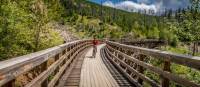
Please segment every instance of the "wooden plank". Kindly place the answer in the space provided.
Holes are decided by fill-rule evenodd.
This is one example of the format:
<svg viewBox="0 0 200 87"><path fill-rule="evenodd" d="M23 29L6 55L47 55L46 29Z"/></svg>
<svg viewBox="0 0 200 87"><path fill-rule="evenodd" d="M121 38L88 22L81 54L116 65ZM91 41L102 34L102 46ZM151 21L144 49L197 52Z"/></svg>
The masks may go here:
<svg viewBox="0 0 200 87"><path fill-rule="evenodd" d="M138 66L137 68L139 73L144 74L144 68L142 66ZM142 61L143 63L144 59L144 56L142 55L140 56L139 56L138 60ZM143 80L140 78L138 78L138 83L143 84Z"/></svg>
<svg viewBox="0 0 200 87"><path fill-rule="evenodd" d="M104 73L105 77L108 77L106 78L107 80L107 85L110 87L114 87L112 86L118 87L119 86L115 80L112 76L107 68L103 62L102 57L101 59L100 53L100 49L99 47L97 55L99 55L98 57L100 57L98 59L100 63L99 63L102 68L103 68L104 72L101 73ZM105 46L101 47L102 48Z"/></svg>
<svg viewBox="0 0 200 87"><path fill-rule="evenodd" d="M114 83L116 82L115 79L114 79L105 65L102 59L103 58L99 58L99 62L102 62L100 63L102 67L104 70L105 76L109 78L106 79L108 80L107 83L108 81L107 85L111 87L113 86L117 86L119 85L115 85L118 83ZM100 51L99 49L98 55L101 57L100 55ZM102 46L102 48L103 48L103 47ZM114 81L114 82L113 82L113 81Z"/></svg>
<svg viewBox="0 0 200 87"><path fill-rule="evenodd" d="M60 63L65 59L63 59L56 62L60 62L58 64L54 63L55 64L51 66L47 69L49 70L47 70L41 74L39 75L41 76L39 76L27 85L28 87L32 85L35 86L36 85L40 85L40 83L52 73L56 68L56 67L60 65ZM71 59L67 61L63 68L62 68L58 74L58 75L55 76L55 79L54 79L50 82L50 86L55 85L55 83L58 81L54 81L59 79L58 78L57 76L62 75L60 74L64 71L65 67L69 65L78 51L82 50L83 48L84 50L84 47L82 48L75 52L76 53L72 55ZM73 49L69 52L69 55L71 51L72 53L77 47ZM64 56L65 58L68 56Z"/></svg>
<svg viewBox="0 0 200 87"><path fill-rule="evenodd" d="M56 69L62 62L62 61L66 59L67 55L68 54L64 55L63 54L62 58L61 58L50 66L48 69L43 72L37 77L28 84L25 86L28 87L35 86L33 87L38 86L47 78L48 78L49 75L55 71L53 70L57 70ZM67 61L66 66L72 61L73 57L71 59ZM64 71L63 69L62 71Z"/></svg>
<svg viewBox="0 0 200 87"><path fill-rule="evenodd" d="M94 67L92 67L95 65L97 65L93 63L95 62L92 60L91 59L91 64L93 65L93 66L92 66L90 66L88 67L92 70L90 71L89 70L89 73L91 81L94 81L92 82L91 83L91 87L96 87L94 76L92 73L94 72L90 72L92 71L98 71L96 70L98 69L94 70ZM92 76L91 77L91 75L92 75Z"/></svg>
<svg viewBox="0 0 200 87"><path fill-rule="evenodd" d="M15 87L15 80L12 80L10 81L1 87Z"/></svg>
<svg viewBox="0 0 200 87"><path fill-rule="evenodd" d="M105 46L102 50L101 48L101 55L103 59L102 59L105 65L106 65L113 77L117 82L120 87L134 87L136 86L131 84L133 83L130 83L130 81L126 79L127 78L123 76L121 72L120 74L120 71L115 68L113 64L108 57L109 56L106 56L105 50Z"/></svg>
<svg viewBox="0 0 200 87"><path fill-rule="evenodd" d="M122 44L114 42L109 41L105 42L109 45L112 45L117 46L124 49L128 49L135 52L141 52L139 53L143 54L157 58L165 60L170 60L170 61L178 64L187 66L193 68L200 70L200 57L194 56L190 56L178 54L173 53L165 51L158 50L154 49L150 49L139 47L127 45Z"/></svg>
<svg viewBox="0 0 200 87"><path fill-rule="evenodd" d="M124 73L125 76L134 84L138 87L143 87L139 84L138 84L136 80L134 79L124 71L124 69L117 64L114 60L114 58L113 60L111 56L108 55L110 55L109 51L104 51L105 53L111 61L111 63L112 61L114 65L123 73ZM137 72L136 70L135 72ZM106 49L107 49L107 48L106 47ZM108 52L108 53L107 54L107 52ZM123 63L123 62L122 61L122 63ZM139 75L139 74L138 73L138 75Z"/></svg>
<svg viewBox="0 0 200 87"><path fill-rule="evenodd" d="M119 59L114 55L107 50L107 49L106 47L106 52L108 52L107 56L109 54L110 55L119 61L120 63L121 64L125 66L131 71L142 79L149 83L150 84L154 87L159 87L159 85L155 82L142 74L137 71L130 66L128 65L123 61ZM130 76L120 67L121 70L129 76L129 79L133 80L131 76ZM137 84L135 81L133 83ZM139 84L138 86L140 86ZM114 63L115 63L115 62L114 61ZM119 66L118 65L118 67L119 67Z"/></svg>
<svg viewBox="0 0 200 87"><path fill-rule="evenodd" d="M13 58L8 60L2 61L0 63L1 67L0 65L0 75L2 76L0 76L2 80L0 80L0 86L1 86L6 83L12 80L13 79L14 79L20 75L25 73L26 72L30 71L30 70L46 61L50 58L54 56L59 53L60 53L64 50L69 46L72 44L77 43L79 43L87 41L89 41L85 43L87 43L91 40L77 40L79 41L75 41L64 44L51 48L41 51L34 53L33 53L19 57Z"/></svg>
<svg viewBox="0 0 200 87"><path fill-rule="evenodd" d="M100 45L99 47L98 45L98 49L96 58L90 58L88 57L92 55L92 49L90 49L86 55L86 59L84 60L82 69L81 74L81 80L80 87L118 87L118 84L117 83L110 73L107 68L104 64L100 56L100 50L103 46L104 45Z"/></svg>
<svg viewBox="0 0 200 87"><path fill-rule="evenodd" d="M95 87L100 87L101 83L100 85L98 81L101 81L99 77L98 76L98 72L96 72L97 71L95 67L92 67L93 71L95 71L95 72L92 73L94 74L92 74L94 78ZM97 62L93 62L93 65L97 64L95 63Z"/></svg>
<svg viewBox="0 0 200 87"><path fill-rule="evenodd" d="M63 87L67 78L68 78L73 68L74 67L70 67L66 69L68 70L65 71L65 73L59 81L59 83L57 87ZM76 78L75 80L77 80Z"/></svg>
<svg viewBox="0 0 200 87"><path fill-rule="evenodd" d="M66 63L62 68L59 73L55 76L48 86L49 87L53 87L57 81L64 71L68 65L68 63ZM90 46L89 45L85 47L83 47L80 49L73 55L72 56L70 59L70 60L67 61L71 61L75 56L75 54L79 52L80 51L81 51L86 48ZM67 73L71 71L73 69L71 68L70 67L70 71L66 72ZM68 75L68 74L64 74L67 75L67 77L64 78L68 78ZM61 86L63 84L59 85L61 84L58 85Z"/></svg>
<svg viewBox="0 0 200 87"><path fill-rule="evenodd" d="M47 78L41 83L41 87L47 87L48 85L48 78ZM42 70L46 70L48 68L47 63L47 61L43 63L42 66Z"/></svg>
<svg viewBox="0 0 200 87"><path fill-rule="evenodd" d="M99 64L97 65L97 70L96 71L98 71L98 73L102 73L100 75L98 74L97 76L101 77L100 83L101 82L99 86L101 86L102 84L104 84L106 87L111 87L111 85L108 79L111 77L107 76L108 74L106 73L106 69L104 68L104 65L102 65L102 62L101 62L99 57L100 54L97 54L98 56L96 58L97 61L96 61L96 64ZM110 81L112 81L111 79ZM105 78L105 77L107 77ZM99 53L99 52L98 52ZM104 83L103 83L104 82Z"/></svg>
<svg viewBox="0 0 200 87"><path fill-rule="evenodd" d="M81 69L82 63L84 58L85 52L80 54L83 54L79 56L78 55L76 61L72 67L73 67L73 69L69 77L66 81L65 87L66 86L79 86L80 79ZM86 49L85 51L87 51Z"/></svg>
<svg viewBox="0 0 200 87"><path fill-rule="evenodd" d="M90 81L90 77L89 70L90 70L89 65L90 67L89 63L87 63L86 70L85 78L86 82L86 84L85 82L86 87L91 87ZM87 60L87 62L88 62L88 61Z"/></svg>
<svg viewBox="0 0 200 87"><path fill-rule="evenodd" d="M169 87L170 85L170 80L167 78L162 78L162 87ZM171 66L170 61L164 61L164 65L163 70L166 71L170 72L170 64Z"/></svg>
<svg viewBox="0 0 200 87"><path fill-rule="evenodd" d="M144 67L145 68L150 70L161 75L161 76L169 79L184 86L186 86L199 87L200 85L200 84L197 84L186 79L180 77L176 75L170 73L166 71L164 71L147 63L143 62L140 61L136 59L121 52L117 50L114 51L118 53L118 54L123 56L127 59L134 62L139 65ZM114 49L108 46L106 46L110 48L108 49L114 50Z"/></svg>

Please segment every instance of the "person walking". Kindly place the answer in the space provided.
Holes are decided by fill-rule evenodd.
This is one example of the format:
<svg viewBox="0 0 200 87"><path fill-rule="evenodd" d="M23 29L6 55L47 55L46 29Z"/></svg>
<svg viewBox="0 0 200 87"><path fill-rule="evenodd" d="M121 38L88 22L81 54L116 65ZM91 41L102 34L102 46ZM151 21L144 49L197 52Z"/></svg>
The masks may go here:
<svg viewBox="0 0 200 87"><path fill-rule="evenodd" d="M96 58L97 48L98 40L96 40L95 36L92 42L93 44L93 50L92 57L95 58Z"/></svg>

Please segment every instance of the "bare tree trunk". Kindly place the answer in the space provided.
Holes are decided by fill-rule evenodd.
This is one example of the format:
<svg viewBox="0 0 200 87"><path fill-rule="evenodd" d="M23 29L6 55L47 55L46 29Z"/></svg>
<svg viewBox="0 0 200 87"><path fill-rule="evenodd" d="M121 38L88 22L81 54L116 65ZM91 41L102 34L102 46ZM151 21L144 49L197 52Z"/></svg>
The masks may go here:
<svg viewBox="0 0 200 87"><path fill-rule="evenodd" d="M196 43L194 41L193 46L193 51L192 55L195 56L196 52Z"/></svg>
<svg viewBox="0 0 200 87"><path fill-rule="evenodd" d="M40 39L40 35L41 27L40 22L38 22L36 33L35 40L35 47L34 52L38 51Z"/></svg>
<svg viewBox="0 0 200 87"><path fill-rule="evenodd" d="M199 49L198 44L198 42L196 42L195 45L195 54L199 53L198 52L198 47Z"/></svg>

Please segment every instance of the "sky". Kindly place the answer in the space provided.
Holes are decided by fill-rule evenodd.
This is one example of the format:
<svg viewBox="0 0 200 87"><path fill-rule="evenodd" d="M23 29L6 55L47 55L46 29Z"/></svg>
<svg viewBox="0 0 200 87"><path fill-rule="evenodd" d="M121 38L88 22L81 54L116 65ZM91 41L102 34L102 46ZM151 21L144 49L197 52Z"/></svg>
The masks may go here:
<svg viewBox="0 0 200 87"><path fill-rule="evenodd" d="M88 0L95 3L100 4L102 3L102 5L111 7L124 10L131 12L145 11L143 10L150 11L156 13L160 13L164 12L165 9L170 9L175 10L179 8L186 8L190 5L190 1L188 0Z"/></svg>

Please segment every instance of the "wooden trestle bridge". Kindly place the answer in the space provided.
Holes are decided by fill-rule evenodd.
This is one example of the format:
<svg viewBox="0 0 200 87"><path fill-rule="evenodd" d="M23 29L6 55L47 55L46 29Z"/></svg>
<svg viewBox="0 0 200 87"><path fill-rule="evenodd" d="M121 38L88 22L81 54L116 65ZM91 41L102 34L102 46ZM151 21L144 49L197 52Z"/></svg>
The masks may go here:
<svg viewBox="0 0 200 87"><path fill-rule="evenodd" d="M19 87L15 85L21 81L21 86L28 87L142 87L148 85L154 87L170 87L171 82L187 87L200 87L200 84L194 82L178 75L171 73L170 67L172 64L176 64L186 66L199 71L200 69L200 57L186 56L153 49L144 48L137 46L132 46L110 41L101 41L102 44L98 45L98 50L95 58L91 58L92 52L92 45L91 40L78 40L61 45L41 51L23 56L15 58L0 62L0 87ZM145 75L146 70L147 71L157 74L160 78L160 81L156 81ZM161 60L162 66L158 67L154 66L148 62L151 58ZM19 79L22 77L26 77L26 82L22 82L24 81Z"/></svg>

